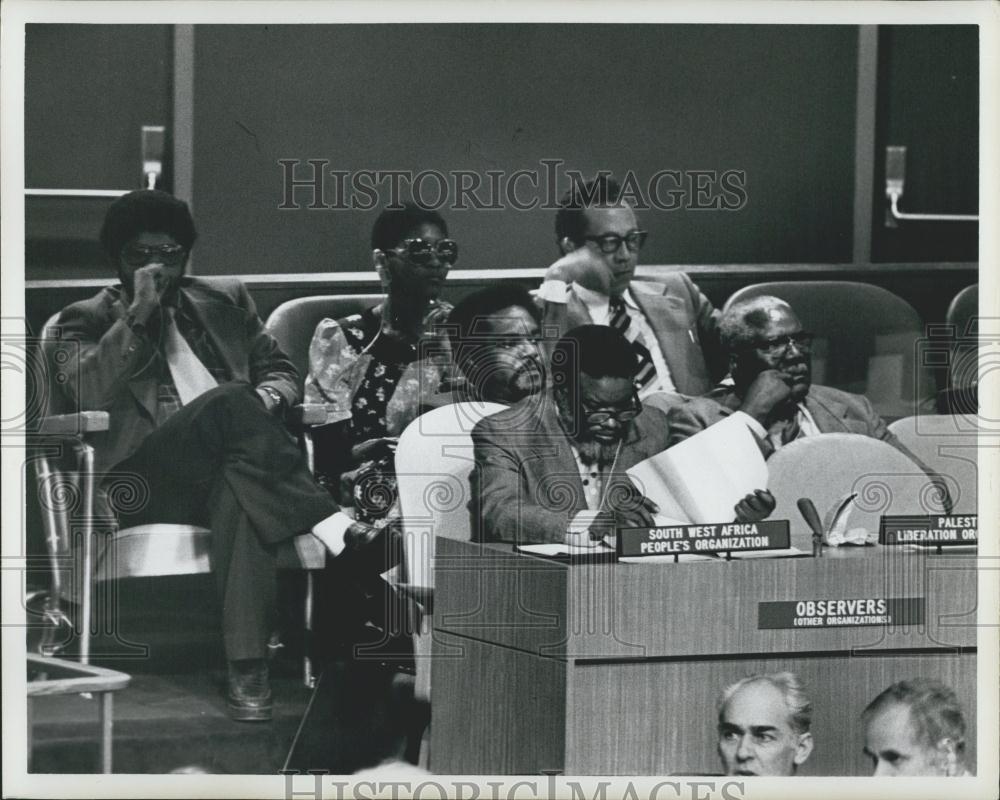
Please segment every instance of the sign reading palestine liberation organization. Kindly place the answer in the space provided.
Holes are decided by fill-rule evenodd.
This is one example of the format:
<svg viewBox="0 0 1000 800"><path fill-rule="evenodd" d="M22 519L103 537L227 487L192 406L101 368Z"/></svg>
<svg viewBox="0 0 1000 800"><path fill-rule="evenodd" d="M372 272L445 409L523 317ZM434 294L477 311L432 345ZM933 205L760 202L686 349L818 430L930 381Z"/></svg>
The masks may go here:
<svg viewBox="0 0 1000 800"><path fill-rule="evenodd" d="M978 545L978 515L949 516L931 515L929 516L885 516L881 517L880 536L880 543L884 545L901 545L910 544L934 546Z"/></svg>

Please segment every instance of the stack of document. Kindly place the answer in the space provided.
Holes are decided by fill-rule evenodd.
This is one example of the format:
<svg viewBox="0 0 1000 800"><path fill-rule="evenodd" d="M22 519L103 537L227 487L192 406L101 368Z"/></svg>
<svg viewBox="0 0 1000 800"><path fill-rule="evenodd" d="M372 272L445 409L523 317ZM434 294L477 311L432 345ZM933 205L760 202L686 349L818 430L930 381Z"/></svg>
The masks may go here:
<svg viewBox="0 0 1000 800"><path fill-rule="evenodd" d="M719 523L735 520L735 507L747 494L767 486L768 470L757 441L739 416L735 415L714 424L690 438L632 467L626 472L640 492L659 506L659 514L655 517L656 525L701 524Z"/></svg>

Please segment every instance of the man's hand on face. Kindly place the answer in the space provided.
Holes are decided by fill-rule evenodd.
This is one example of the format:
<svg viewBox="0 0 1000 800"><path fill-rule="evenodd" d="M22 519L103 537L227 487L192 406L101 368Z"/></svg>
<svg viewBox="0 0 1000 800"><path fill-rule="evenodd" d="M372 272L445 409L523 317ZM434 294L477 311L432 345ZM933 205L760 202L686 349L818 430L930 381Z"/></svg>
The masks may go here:
<svg viewBox="0 0 1000 800"><path fill-rule="evenodd" d="M579 247L553 263L546 272L545 280L560 280L568 284L575 282L586 288L604 295L609 295L613 275L602 257L588 247Z"/></svg>
<svg viewBox="0 0 1000 800"><path fill-rule="evenodd" d="M136 270L133 275L133 297L131 307L137 318L143 321L157 309L164 293L170 284L161 265L157 264L149 264Z"/></svg>
<svg viewBox="0 0 1000 800"><path fill-rule="evenodd" d="M773 511L776 505L776 501L773 495L767 490L757 490L745 496L734 508L736 516L735 521L741 523L749 523L756 522L766 519Z"/></svg>
<svg viewBox="0 0 1000 800"><path fill-rule="evenodd" d="M759 373L747 389L740 410L750 415L766 428L771 420L769 418L776 408L789 401L791 397L791 389L779 371L774 369L768 369Z"/></svg>

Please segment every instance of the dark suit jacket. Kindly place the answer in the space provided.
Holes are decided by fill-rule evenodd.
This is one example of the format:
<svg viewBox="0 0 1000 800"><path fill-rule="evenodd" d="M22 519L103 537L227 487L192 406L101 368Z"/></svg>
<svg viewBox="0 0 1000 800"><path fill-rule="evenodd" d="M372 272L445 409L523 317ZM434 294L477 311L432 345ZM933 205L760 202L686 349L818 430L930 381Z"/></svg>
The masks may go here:
<svg viewBox="0 0 1000 800"><path fill-rule="evenodd" d="M689 395L703 395L712 387L712 374L720 362L718 338L718 311L686 274L679 272L665 275L662 282L632 281L629 291L652 328L678 393ZM592 322L585 304L572 291L566 303L543 303L543 329L557 328L560 336L575 327Z"/></svg>
<svg viewBox="0 0 1000 800"><path fill-rule="evenodd" d="M902 452L926 470L930 470L890 432L884 422L864 396L851 394L831 387L812 384L804 403L822 433L855 433L884 441ZM732 386L719 386L705 397L685 398L668 412L668 422L670 427L669 444L673 445L695 434L728 416L738 409L742 401L736 394ZM774 450L767 440L760 443L766 458Z"/></svg>
<svg viewBox="0 0 1000 800"><path fill-rule="evenodd" d="M58 321L64 339L78 342L66 370L71 377L63 386L75 410L108 410L111 416L110 429L97 440L97 471L108 469L133 454L155 426L157 406L157 376L151 367L156 345L148 337L132 330L124 320L128 302L120 286L106 288L94 297L71 305L62 312ZM291 405L300 399L299 380L295 368L266 330L244 285L234 278L184 278L180 292L196 318L202 323L233 381L247 382L254 386L271 386Z"/></svg>
<svg viewBox="0 0 1000 800"><path fill-rule="evenodd" d="M578 467L566 435L559 423L556 408L548 393L528 398L477 423L472 434L476 462L472 475L472 522L474 539L478 541L509 541L522 543L562 542L572 517L587 506ZM667 423L665 414L656 408L645 408L629 427L615 468L606 487L606 507L634 496L635 491L624 471L667 447Z"/></svg>

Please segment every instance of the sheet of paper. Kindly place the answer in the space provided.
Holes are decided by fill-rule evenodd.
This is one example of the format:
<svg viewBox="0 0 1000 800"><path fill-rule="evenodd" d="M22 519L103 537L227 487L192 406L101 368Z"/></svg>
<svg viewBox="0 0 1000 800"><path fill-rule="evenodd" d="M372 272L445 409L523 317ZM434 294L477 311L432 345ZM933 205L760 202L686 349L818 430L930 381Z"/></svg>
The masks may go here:
<svg viewBox="0 0 1000 800"><path fill-rule="evenodd" d="M619 558L619 563L625 563L644 564L646 563L659 564L675 563L673 555L655 555L651 556L628 556ZM713 555L679 554L677 563L688 563L697 562L718 561L719 557Z"/></svg>
<svg viewBox="0 0 1000 800"><path fill-rule="evenodd" d="M607 554L615 551L602 543L595 547L582 547L560 543L543 543L545 544L517 545L516 550L524 553L550 557L568 555Z"/></svg>
<svg viewBox="0 0 1000 800"><path fill-rule="evenodd" d="M953 551L963 553L975 552L979 547L975 544L962 544L960 545L947 545L940 548L943 554ZM931 544L924 544L910 543L903 546L907 549L924 552L934 552L938 549L937 545Z"/></svg>
<svg viewBox="0 0 1000 800"><path fill-rule="evenodd" d="M676 521L684 520L690 523L716 523L734 519L736 504L749 493L767 486L768 472L763 456L754 437L739 415L733 415L715 424L692 437L632 467L627 472L637 487L660 507L660 516Z"/></svg>
<svg viewBox="0 0 1000 800"><path fill-rule="evenodd" d="M794 547L784 549L732 552L732 560L738 560L768 558L796 557L809 555L804 550Z"/></svg>

